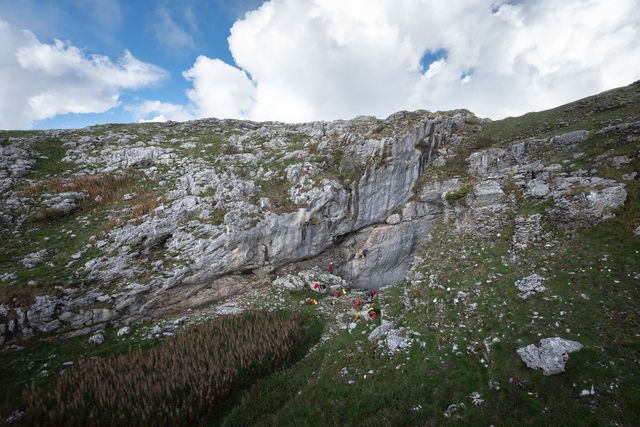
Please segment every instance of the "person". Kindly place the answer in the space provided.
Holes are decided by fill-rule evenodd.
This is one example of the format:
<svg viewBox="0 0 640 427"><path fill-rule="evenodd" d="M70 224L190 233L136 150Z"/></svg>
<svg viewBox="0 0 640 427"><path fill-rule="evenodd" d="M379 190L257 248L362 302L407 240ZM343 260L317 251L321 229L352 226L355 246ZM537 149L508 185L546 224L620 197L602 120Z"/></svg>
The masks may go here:
<svg viewBox="0 0 640 427"><path fill-rule="evenodd" d="M331 274L333 274L334 270L334 266L333 262L330 262L328 266L328 272Z"/></svg>

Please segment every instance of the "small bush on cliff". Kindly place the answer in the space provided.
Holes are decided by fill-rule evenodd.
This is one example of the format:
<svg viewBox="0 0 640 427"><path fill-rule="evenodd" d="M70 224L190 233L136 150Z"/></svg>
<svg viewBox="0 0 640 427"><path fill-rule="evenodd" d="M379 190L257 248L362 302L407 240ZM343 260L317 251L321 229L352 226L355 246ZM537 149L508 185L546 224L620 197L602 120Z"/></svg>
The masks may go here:
<svg viewBox="0 0 640 427"><path fill-rule="evenodd" d="M318 338L321 327L318 320L301 313L268 313L252 312L237 316L225 316L194 327L147 351L137 351L116 357L89 360L59 376L52 390L32 387L25 394L28 422L34 425L87 426L135 425L145 426L160 425L196 425L216 411L222 401L255 378L270 372L302 354L311 342Z"/></svg>
<svg viewBox="0 0 640 427"><path fill-rule="evenodd" d="M469 184L466 184L459 188L459 189L447 192L445 196L448 201L456 201L464 199L471 191L473 189L473 185Z"/></svg>

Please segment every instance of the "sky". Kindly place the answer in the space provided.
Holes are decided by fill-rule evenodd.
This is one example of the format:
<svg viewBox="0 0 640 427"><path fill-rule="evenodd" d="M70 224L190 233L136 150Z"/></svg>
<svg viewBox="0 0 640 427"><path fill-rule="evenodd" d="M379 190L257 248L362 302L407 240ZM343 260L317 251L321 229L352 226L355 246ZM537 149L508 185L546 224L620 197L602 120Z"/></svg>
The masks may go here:
<svg viewBox="0 0 640 427"><path fill-rule="evenodd" d="M640 80L640 0L268 0L173 0L0 0L0 129L35 129L81 127L94 124L197 119L207 117L295 122L352 118L359 115L374 115L382 118L400 110L426 109L431 111L467 108L482 117L497 119L545 109Z"/></svg>

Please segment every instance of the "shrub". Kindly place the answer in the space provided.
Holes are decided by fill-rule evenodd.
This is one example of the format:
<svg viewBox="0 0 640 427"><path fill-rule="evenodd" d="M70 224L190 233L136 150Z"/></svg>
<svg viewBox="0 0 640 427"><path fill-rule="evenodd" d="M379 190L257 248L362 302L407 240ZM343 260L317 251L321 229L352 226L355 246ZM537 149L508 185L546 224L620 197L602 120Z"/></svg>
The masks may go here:
<svg viewBox="0 0 640 427"><path fill-rule="evenodd" d="M447 192L445 197L449 201L455 201L463 199L470 193L473 188L473 184L466 184L459 188L459 189Z"/></svg>
<svg viewBox="0 0 640 427"><path fill-rule="evenodd" d="M472 148L476 150L486 149L492 147L496 142L496 141L493 137L493 136L486 133L482 133L476 137L476 139L472 144Z"/></svg>
<svg viewBox="0 0 640 427"><path fill-rule="evenodd" d="M273 370L302 354L311 342L319 337L320 321L307 314L282 312L273 313L249 312L242 315L221 317L193 327L174 337L169 338L147 351L139 350L112 358L101 358L84 361L73 369L60 374L52 389L32 386L25 392L28 423L35 425L84 426L136 425L143 426L166 425L197 425L214 413L224 399L257 377Z"/></svg>

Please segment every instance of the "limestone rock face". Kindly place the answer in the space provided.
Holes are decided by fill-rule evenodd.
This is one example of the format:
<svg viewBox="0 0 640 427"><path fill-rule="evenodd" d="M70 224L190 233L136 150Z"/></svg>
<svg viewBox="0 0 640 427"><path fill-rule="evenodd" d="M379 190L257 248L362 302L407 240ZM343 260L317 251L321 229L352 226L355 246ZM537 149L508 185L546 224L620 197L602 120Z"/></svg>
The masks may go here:
<svg viewBox="0 0 640 427"><path fill-rule="evenodd" d="M200 256L181 282L188 284L207 281L231 272L253 270L266 267L274 269L298 260L315 256L334 245L336 240L372 225L382 223L409 199L418 178L431 159L434 148L451 136L457 125L463 120L463 115L441 120L425 120L406 135L383 142L355 139L350 146L352 150L372 153L383 152L387 158L383 162L371 164L357 181L353 181L350 189L335 181L325 180L320 188L315 187L306 193L296 192L298 199L304 194L307 207L292 213L266 217L253 228L229 234L224 234L202 246ZM383 286L402 277L398 272L377 278L375 287ZM387 265L393 263L396 251L379 248L378 252L384 256ZM289 169L288 175L292 178L301 174L301 169ZM412 225L406 229L422 232L425 228ZM409 246L415 249L415 239L408 238ZM361 271L357 267L346 267L344 271ZM378 241L381 231L376 231L372 238ZM401 246L396 252L407 252ZM363 277L359 283L366 282L369 278ZM424 143L424 148L417 147Z"/></svg>
<svg viewBox="0 0 640 427"><path fill-rule="evenodd" d="M568 340L558 337L541 339L538 347L533 344L518 349L517 352L521 359L529 368L542 370L545 376L555 375L565 371L565 365L569 358L569 353L579 351L583 346L579 342Z"/></svg>
<svg viewBox="0 0 640 427"><path fill-rule="evenodd" d="M328 290L351 286L377 289L404 280L413 265L417 249L427 242L433 222L441 220L451 226L452 235L466 234L487 239L516 222L509 257L516 263L521 252L545 240L541 219L570 230L611 218L627 199L624 183L597 177L594 170L566 172L565 159L551 164L540 153L560 153L568 159L567 150L591 137L588 131L575 131L547 138L516 139L504 148L489 148L467 155L469 136L480 130L482 121L464 110L441 113L400 112L386 118L360 117L350 120L296 124L208 119L182 123L147 124L136 128L100 126L79 130L43 131L34 136L3 139L0 149L0 226L10 225L17 236L39 217L66 222L41 248L24 250L12 260L16 267L0 273L3 286L19 285L26 273L35 275L48 266L72 272L51 295L39 295L30 301L0 301L0 340L4 342L41 333L87 334L108 326L117 327L187 309L217 303L251 289L272 286L290 290L305 289L320 281ZM39 144L42 139L60 141L65 171L41 178ZM66 184L86 181L85 177L128 177L122 188L100 188L114 181L95 181L95 188L67 188ZM636 123L606 127L602 134L618 137L630 132L633 140L640 132ZM607 155L595 166L629 168L631 157ZM515 216L523 202L539 204L537 214ZM390 347L405 345L403 336L391 333ZM334 274L323 273L316 268L333 262ZM51 243L66 240L63 248ZM520 290L527 294L540 287ZM91 228L89 235L77 231Z"/></svg>
<svg viewBox="0 0 640 427"><path fill-rule="evenodd" d="M540 150L555 151L563 151L578 143L586 140L590 135L588 131L580 130L559 135L545 139L531 139L524 142L516 143L505 149L499 148L494 148L478 151L474 153L468 158L469 164L468 172L472 175L478 177L489 177L510 172L518 172L523 165L527 164L530 156Z"/></svg>
<svg viewBox="0 0 640 427"><path fill-rule="evenodd" d="M614 181L596 177L586 178L575 178L571 177L562 179L557 184L557 190L553 191L554 204L548 211L550 217L562 227L572 229L577 227L593 225L614 216L614 212L623 205L628 195L623 184Z"/></svg>
<svg viewBox="0 0 640 427"><path fill-rule="evenodd" d="M404 222L397 225L378 225L361 230L344 242L342 248L356 255L339 268L339 273L349 281L360 287L377 289L385 285L403 280L410 267L413 256L421 241L422 237L427 234L434 217L424 217L410 222Z"/></svg>
<svg viewBox="0 0 640 427"><path fill-rule="evenodd" d="M550 191L549 186L544 180L535 179L527 182L527 193L531 196L535 198L543 198L548 195Z"/></svg>
<svg viewBox="0 0 640 427"><path fill-rule="evenodd" d="M33 328L40 332L49 332L56 329L60 326L60 322L58 319L54 319L54 315L59 305L63 305L63 302L49 296L40 296L35 299L34 304L27 310L26 315L30 325Z"/></svg>

